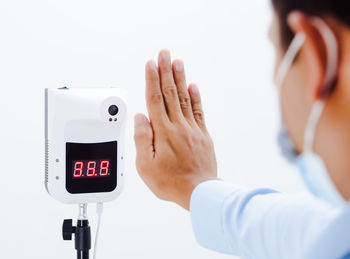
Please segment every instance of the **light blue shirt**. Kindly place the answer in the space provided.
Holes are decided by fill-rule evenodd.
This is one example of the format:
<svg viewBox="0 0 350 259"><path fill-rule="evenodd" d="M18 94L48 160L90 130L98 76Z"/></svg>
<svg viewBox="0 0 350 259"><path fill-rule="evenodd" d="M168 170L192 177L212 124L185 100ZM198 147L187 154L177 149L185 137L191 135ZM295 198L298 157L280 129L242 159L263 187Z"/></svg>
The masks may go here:
<svg viewBox="0 0 350 259"><path fill-rule="evenodd" d="M245 189L220 181L207 181L197 186L192 195L190 209L193 228L198 243L204 247L222 253L240 256L247 259L300 259L341 259L350 258L350 207L342 208L335 208L308 195L284 195L269 189L257 189L253 190Z"/></svg>

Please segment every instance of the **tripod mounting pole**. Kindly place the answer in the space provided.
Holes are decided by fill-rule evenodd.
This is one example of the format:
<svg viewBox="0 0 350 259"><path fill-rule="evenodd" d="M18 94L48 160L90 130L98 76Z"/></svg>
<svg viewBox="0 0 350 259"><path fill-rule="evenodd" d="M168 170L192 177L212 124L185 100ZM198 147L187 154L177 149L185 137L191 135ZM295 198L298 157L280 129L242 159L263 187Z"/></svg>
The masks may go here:
<svg viewBox="0 0 350 259"><path fill-rule="evenodd" d="M63 223L62 233L64 240L72 240L73 233L75 237L75 248L77 251L77 259L89 259L89 251L91 248L91 231L87 217L87 204L79 204L79 215L77 225L73 227L72 219L65 219Z"/></svg>

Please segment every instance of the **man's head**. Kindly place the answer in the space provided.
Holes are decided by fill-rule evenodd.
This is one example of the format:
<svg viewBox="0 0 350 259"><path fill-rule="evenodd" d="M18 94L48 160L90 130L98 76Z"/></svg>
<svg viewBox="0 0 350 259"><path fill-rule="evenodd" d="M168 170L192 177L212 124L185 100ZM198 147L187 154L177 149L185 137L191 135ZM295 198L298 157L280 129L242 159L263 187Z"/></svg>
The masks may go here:
<svg viewBox="0 0 350 259"><path fill-rule="evenodd" d="M313 148L324 160L332 179L345 198L350 199L350 75L350 17L348 13L350 6L349 1L333 0L272 0L275 12L270 31L270 36L275 46L276 52L276 72L280 65L285 53L295 34L300 33L304 34L306 39L284 82L281 94L282 111L287 128L296 148L299 152L303 151L304 132L312 106L316 101L321 99L326 100L326 107L316 130L315 142ZM339 59L336 80L330 92L325 93L324 84L328 62L327 55L327 48L324 37L313 22L313 16L323 19L336 37L339 51Z"/></svg>

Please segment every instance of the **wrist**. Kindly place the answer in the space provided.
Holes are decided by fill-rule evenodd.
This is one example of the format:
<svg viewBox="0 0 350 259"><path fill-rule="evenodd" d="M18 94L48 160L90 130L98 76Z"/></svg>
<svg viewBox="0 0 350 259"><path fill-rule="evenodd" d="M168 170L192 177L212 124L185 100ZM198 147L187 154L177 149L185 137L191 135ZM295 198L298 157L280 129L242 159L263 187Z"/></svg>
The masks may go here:
<svg viewBox="0 0 350 259"><path fill-rule="evenodd" d="M195 176L197 177L189 177L191 178L184 180L186 181L181 181L178 183L183 185L178 189L179 191L177 197L174 201L180 206L189 211L190 209L190 203L192 194L196 187L202 183L207 181L214 180L220 180L216 177L206 177L200 176L202 177Z"/></svg>

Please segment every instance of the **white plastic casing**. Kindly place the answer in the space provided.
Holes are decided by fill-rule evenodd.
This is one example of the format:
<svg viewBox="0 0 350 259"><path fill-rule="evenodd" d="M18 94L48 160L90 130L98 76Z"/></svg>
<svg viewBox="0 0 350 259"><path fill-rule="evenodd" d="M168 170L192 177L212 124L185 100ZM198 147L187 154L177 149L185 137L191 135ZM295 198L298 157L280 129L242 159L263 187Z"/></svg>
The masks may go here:
<svg viewBox="0 0 350 259"><path fill-rule="evenodd" d="M60 88L58 89L46 89L45 92L45 150L45 186L50 195L61 202L69 204L105 202L115 199L121 192L123 187L124 181L125 168L124 141L127 107L126 106L126 91L120 88ZM117 187L111 192L73 194L68 192L66 188L66 142L83 143L97 143L110 142L112 141L118 141L117 164ZM107 109L112 105L117 105L119 111L116 116L111 116ZM109 118L113 118L111 122ZM117 121L113 120L117 117Z"/></svg>

